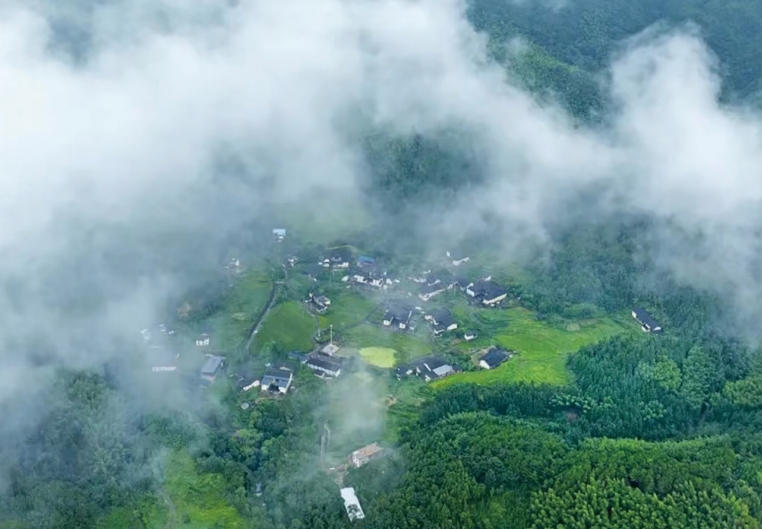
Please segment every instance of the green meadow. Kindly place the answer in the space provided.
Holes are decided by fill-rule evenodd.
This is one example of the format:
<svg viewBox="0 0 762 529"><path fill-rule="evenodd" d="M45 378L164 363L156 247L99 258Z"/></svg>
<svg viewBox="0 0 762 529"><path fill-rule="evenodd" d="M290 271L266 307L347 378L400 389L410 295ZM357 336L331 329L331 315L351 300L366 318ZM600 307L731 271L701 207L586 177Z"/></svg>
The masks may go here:
<svg viewBox="0 0 762 529"><path fill-rule="evenodd" d="M484 384L524 382L559 384L569 383L569 374L565 365L568 354L588 345L625 331L625 327L608 318L603 318L571 324L565 329L552 326L537 320L533 313L523 308L514 308L506 310L480 310L474 316L484 330L491 330L490 339L481 335L477 344L486 347L490 345L499 345L507 349L516 350L519 354L495 369L460 373L432 383L434 388L442 388L460 382ZM472 344L461 344L464 349Z"/></svg>
<svg viewBox="0 0 762 529"><path fill-rule="evenodd" d="M289 301L276 306L271 310L262 323L252 343L252 351L256 351L270 343L275 343L285 351L309 351L313 348L312 339L315 332L315 321L305 310L300 301Z"/></svg>

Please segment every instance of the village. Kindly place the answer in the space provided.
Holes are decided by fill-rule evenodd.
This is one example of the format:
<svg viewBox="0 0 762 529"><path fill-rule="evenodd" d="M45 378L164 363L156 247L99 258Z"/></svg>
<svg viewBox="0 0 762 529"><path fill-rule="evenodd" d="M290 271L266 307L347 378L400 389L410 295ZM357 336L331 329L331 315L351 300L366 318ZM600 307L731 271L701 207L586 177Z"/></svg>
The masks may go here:
<svg viewBox="0 0 762 529"><path fill-rule="evenodd" d="M262 275L262 271L248 268L239 257L232 258L223 271L233 291L248 282L257 286L255 311L228 314L229 320L240 322L232 333L229 321L209 318L187 324L181 320L153 325L140 331L148 369L156 376L179 376L202 391L223 384L240 392L240 407L245 411L264 399L287 399L297 389L300 377L313 376L328 384L337 379L359 373L383 380L389 390L385 404L391 414L398 400L399 387L420 388L469 373L500 371L525 354L521 349L508 347L499 337L506 324L505 314L526 314L509 278L497 278L471 255L452 249L417 267L398 268L390 258L367 255L347 244L327 249L311 261L300 254L298 245L289 245L286 229L272 230L275 280ZM347 468L358 468L386 453L381 438L325 464L324 470L335 477L350 521L365 517L353 488L343 486ZM633 307L631 315L643 331L659 334L663 329L645 310ZM320 440L321 460L329 449L330 433Z"/></svg>

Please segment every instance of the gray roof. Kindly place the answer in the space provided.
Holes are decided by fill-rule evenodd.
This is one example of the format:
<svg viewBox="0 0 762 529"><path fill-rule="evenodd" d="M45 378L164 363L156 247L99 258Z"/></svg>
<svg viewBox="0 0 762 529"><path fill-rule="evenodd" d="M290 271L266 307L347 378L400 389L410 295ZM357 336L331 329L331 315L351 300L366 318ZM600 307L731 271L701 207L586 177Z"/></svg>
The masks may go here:
<svg viewBox="0 0 762 529"><path fill-rule="evenodd" d="M283 369L267 368L261 382L262 387L267 388L274 384L279 387L286 387L290 384L293 374L291 371Z"/></svg>
<svg viewBox="0 0 762 529"><path fill-rule="evenodd" d="M496 347L492 347L487 353L482 356L480 360L486 362L489 367L492 368L496 367L502 363L508 358L508 354L506 351Z"/></svg>
<svg viewBox="0 0 762 529"><path fill-rule="evenodd" d="M222 365L224 361L224 357L215 355L209 355L204 365L201 370L202 375L214 375L219 370Z"/></svg>
<svg viewBox="0 0 762 529"><path fill-rule="evenodd" d="M449 309L438 309L429 314L433 318L435 323L442 326L446 328L455 323L455 321Z"/></svg>

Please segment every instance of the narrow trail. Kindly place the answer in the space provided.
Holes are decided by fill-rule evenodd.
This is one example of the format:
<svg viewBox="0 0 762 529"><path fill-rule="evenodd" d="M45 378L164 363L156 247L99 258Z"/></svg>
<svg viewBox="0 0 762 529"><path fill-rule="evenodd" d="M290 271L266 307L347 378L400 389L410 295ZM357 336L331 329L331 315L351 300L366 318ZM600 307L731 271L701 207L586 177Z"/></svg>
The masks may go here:
<svg viewBox="0 0 762 529"><path fill-rule="evenodd" d="M169 496L163 488L159 490L159 495L162 500L166 505L169 511L169 514L166 526L166 529L172 529L176 527L177 523L177 516L176 507Z"/></svg>
<svg viewBox="0 0 762 529"><path fill-rule="evenodd" d="M250 329L246 340L242 347L242 352L247 353L262 323L270 311L277 296L277 292L279 287L288 281L288 271L287 267L283 266L285 276L283 281L273 281L267 303L254 322Z"/></svg>

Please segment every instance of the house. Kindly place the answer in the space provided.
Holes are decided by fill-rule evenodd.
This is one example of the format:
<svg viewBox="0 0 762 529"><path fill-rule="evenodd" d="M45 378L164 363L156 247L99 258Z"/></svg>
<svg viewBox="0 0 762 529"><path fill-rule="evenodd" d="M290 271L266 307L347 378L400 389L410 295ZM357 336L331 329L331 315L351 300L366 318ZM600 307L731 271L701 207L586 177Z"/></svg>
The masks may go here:
<svg viewBox="0 0 762 529"><path fill-rule="evenodd" d="M336 268L349 268L352 257L352 250L348 247L344 246L332 250L327 257L328 264ZM325 258L322 265L326 266L326 260Z"/></svg>
<svg viewBox="0 0 762 529"><path fill-rule="evenodd" d="M310 292L308 301L312 303L315 307L316 311L321 314L327 310L331 303L331 300L327 296L321 295L316 296Z"/></svg>
<svg viewBox="0 0 762 529"><path fill-rule="evenodd" d="M210 346L210 338L209 334L205 333L202 333L196 337L195 342L196 347L206 347Z"/></svg>
<svg viewBox="0 0 762 529"><path fill-rule="evenodd" d="M458 266L467 262L471 259L461 252L453 252L447 251L446 254L450 260L453 266Z"/></svg>
<svg viewBox="0 0 762 529"><path fill-rule="evenodd" d="M406 330L410 325L410 321L412 317L412 309L406 306L398 305L390 305L383 317L383 325L388 327L393 326L398 326L399 329Z"/></svg>
<svg viewBox="0 0 762 529"><path fill-rule="evenodd" d="M286 230L284 229L273 229L272 232L273 237L275 241L280 242L281 242L285 239L286 235Z"/></svg>
<svg viewBox="0 0 762 529"><path fill-rule="evenodd" d="M481 301L484 305L493 306L507 298L507 290L499 285L494 283L488 279L483 279L471 284L467 286L466 293L470 296Z"/></svg>
<svg viewBox="0 0 762 529"><path fill-rule="evenodd" d="M432 323L435 336L447 331L451 331L457 329L458 326L451 313L448 309L439 309L427 314L424 318Z"/></svg>
<svg viewBox="0 0 762 529"><path fill-rule="evenodd" d="M452 286L458 288L462 291L466 291L469 286L471 286L472 282L468 277L464 276L455 277L452 283Z"/></svg>
<svg viewBox="0 0 762 529"><path fill-rule="evenodd" d="M641 325L642 330L646 332L656 333L657 334L662 332L662 328L645 310L638 308L632 308L632 315Z"/></svg>
<svg viewBox="0 0 762 529"><path fill-rule="evenodd" d="M383 452L383 448L378 445L379 444L375 442L353 452L350 456L350 464L356 468L359 468L368 462L380 456Z"/></svg>
<svg viewBox="0 0 762 529"><path fill-rule="evenodd" d="M423 285L420 290L418 297L423 301L427 301L431 299L438 294L446 290L447 286L443 283L439 282L434 284L428 285Z"/></svg>
<svg viewBox="0 0 762 529"><path fill-rule="evenodd" d="M474 340L477 336L477 334L475 332L471 331L466 331L464 334L464 338L466 341L470 341Z"/></svg>
<svg viewBox="0 0 762 529"><path fill-rule="evenodd" d="M364 519L365 516L353 487L347 487L340 490L341 495L350 521L356 521L354 520Z"/></svg>
<svg viewBox="0 0 762 529"><path fill-rule="evenodd" d="M409 277L409 278L412 282L419 283L426 283L428 275L431 274L431 270L424 270L426 271L422 271L419 275Z"/></svg>
<svg viewBox="0 0 762 529"><path fill-rule="evenodd" d="M293 380L293 371L285 367L267 367L261 381L261 385L262 391L276 392L282 394L286 394Z"/></svg>
<svg viewBox="0 0 762 529"><path fill-rule="evenodd" d="M201 378L213 383L219 371L224 367L225 358L217 355L207 354L207 359L200 372Z"/></svg>
<svg viewBox="0 0 762 529"><path fill-rule="evenodd" d="M300 351L290 351L287 355L290 360L294 360L299 362L300 363L304 363L307 359L309 354L303 353Z"/></svg>
<svg viewBox="0 0 762 529"><path fill-rule="evenodd" d="M293 267L297 264L298 260L299 259L295 256L291 256L286 259L286 263L289 267Z"/></svg>
<svg viewBox="0 0 762 529"><path fill-rule="evenodd" d="M361 268L375 265L376 262L375 259L367 256L359 256L357 260L357 266L361 267Z"/></svg>
<svg viewBox="0 0 762 529"><path fill-rule="evenodd" d="M307 276L314 281L317 281L319 276L323 270L323 267L319 264L308 264L302 269L302 273Z"/></svg>
<svg viewBox="0 0 762 529"><path fill-rule="evenodd" d="M324 354L329 356L333 356L337 353L340 348L340 346L336 344L331 341L322 348L320 352Z"/></svg>
<svg viewBox="0 0 762 529"><path fill-rule="evenodd" d="M316 372L317 376L323 376L338 377L341 372L341 361L336 357L320 352L309 354L304 364L306 367Z"/></svg>
<svg viewBox="0 0 762 529"><path fill-rule="evenodd" d="M480 359L479 366L485 369L492 369L497 367L510 358L510 353L500 348L492 346Z"/></svg>
<svg viewBox="0 0 762 529"><path fill-rule="evenodd" d="M169 349L159 345L152 345L147 349L149 349L151 368L151 372L173 372L177 370L178 366L179 353L173 352Z"/></svg>
<svg viewBox="0 0 762 529"><path fill-rule="evenodd" d="M427 382L445 377L456 372L455 368L445 360L437 357L424 357L418 364L416 370L417 374Z"/></svg>

